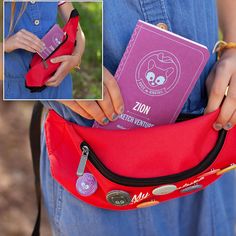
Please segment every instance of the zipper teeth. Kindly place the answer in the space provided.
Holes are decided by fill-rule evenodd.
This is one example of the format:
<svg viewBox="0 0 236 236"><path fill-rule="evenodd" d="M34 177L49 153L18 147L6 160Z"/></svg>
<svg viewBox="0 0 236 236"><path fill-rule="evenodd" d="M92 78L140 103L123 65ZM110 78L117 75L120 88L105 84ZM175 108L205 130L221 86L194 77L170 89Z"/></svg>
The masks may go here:
<svg viewBox="0 0 236 236"><path fill-rule="evenodd" d="M212 150L208 154L205 159L196 166L180 173L171 175L158 177L154 178L134 178L121 176L112 172L100 161L92 150L90 146L85 142L81 142L81 148L86 145L89 149L89 154L88 158L91 163L95 166L95 168L99 170L102 175L113 182L123 185L128 186L134 186L141 187L158 185L175 183L194 176L200 173L206 169L214 162L222 148L223 147L227 132L224 129L219 132L218 138L216 144Z"/></svg>

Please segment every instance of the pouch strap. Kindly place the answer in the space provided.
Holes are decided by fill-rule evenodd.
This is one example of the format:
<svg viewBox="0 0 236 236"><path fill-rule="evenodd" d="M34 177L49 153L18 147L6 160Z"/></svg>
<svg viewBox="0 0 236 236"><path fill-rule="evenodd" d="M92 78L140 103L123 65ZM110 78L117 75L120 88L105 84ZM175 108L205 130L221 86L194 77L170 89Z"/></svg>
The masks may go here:
<svg viewBox="0 0 236 236"><path fill-rule="evenodd" d="M38 211L36 220L34 228L32 234L32 236L39 236L40 234L41 213L41 197L40 176L40 153L41 147L40 149L41 125L41 118L43 109L43 105L39 102L36 102L33 109L30 126L30 130L29 133L31 150L33 167L34 174L35 180L35 189L37 204Z"/></svg>

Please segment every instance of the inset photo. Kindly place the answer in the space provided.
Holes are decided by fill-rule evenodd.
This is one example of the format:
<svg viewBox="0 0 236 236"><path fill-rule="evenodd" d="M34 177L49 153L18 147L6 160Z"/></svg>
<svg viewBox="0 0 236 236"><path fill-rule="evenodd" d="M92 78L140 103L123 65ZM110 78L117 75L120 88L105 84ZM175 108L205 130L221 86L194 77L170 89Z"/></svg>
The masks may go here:
<svg viewBox="0 0 236 236"><path fill-rule="evenodd" d="M3 79L4 77L3 96L4 100L48 100L61 99L65 100L70 99L102 99L102 85L103 71L102 67L103 49L102 27L103 21L103 10L102 1L96 0L92 1L56 1L52 2L34 1L4 1L3 17L4 21L3 32L4 66Z"/></svg>

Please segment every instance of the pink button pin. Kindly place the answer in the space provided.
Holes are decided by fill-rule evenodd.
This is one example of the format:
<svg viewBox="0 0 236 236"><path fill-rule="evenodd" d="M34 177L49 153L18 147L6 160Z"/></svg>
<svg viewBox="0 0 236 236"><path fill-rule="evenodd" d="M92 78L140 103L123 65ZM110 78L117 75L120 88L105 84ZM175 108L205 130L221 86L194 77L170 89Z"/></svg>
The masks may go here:
<svg viewBox="0 0 236 236"><path fill-rule="evenodd" d="M89 173L85 173L77 179L76 184L76 188L80 195L85 196L89 196L93 194L94 194L98 187L97 182L93 175Z"/></svg>

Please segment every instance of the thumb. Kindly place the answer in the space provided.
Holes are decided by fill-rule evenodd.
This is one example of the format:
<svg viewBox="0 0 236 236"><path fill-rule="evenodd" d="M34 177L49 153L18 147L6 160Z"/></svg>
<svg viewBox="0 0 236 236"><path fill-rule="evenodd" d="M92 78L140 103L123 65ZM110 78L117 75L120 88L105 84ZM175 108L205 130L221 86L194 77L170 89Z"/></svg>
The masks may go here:
<svg viewBox="0 0 236 236"><path fill-rule="evenodd" d="M67 61L69 56L65 55L63 56L59 56L51 59L50 62L53 63L57 63Z"/></svg>

